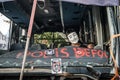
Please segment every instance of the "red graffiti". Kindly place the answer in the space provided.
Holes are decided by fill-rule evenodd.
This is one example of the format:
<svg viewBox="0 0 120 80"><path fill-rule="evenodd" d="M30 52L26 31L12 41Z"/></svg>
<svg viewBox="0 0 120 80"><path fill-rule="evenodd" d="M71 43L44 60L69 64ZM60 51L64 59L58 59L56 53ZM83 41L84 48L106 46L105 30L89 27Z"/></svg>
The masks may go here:
<svg viewBox="0 0 120 80"><path fill-rule="evenodd" d="M67 48L63 48L60 50L61 54L65 54L61 57L65 58L68 58L69 57L69 53L67 52Z"/></svg>
<svg viewBox="0 0 120 80"><path fill-rule="evenodd" d="M108 58L108 56L106 52L101 50L97 50L85 48L74 48L76 47L70 49L69 47L69 49L67 48L60 48L62 49L55 48L54 50L55 54L54 57L68 58L72 56L73 57L74 56L76 58L88 57L89 59L89 57L96 58L94 57L104 58ZM53 56L47 56L45 52L46 51L37 51L31 52L33 51L28 51L27 55L28 57L39 58L50 58ZM16 55L16 58L18 58L22 56L22 58L24 53L20 52Z"/></svg>
<svg viewBox="0 0 120 80"><path fill-rule="evenodd" d="M76 58L87 57L91 57L96 58L94 57L104 58L108 58L107 54L105 54L107 53L101 50L96 50L92 49L92 50L85 48L73 48L74 52Z"/></svg>
<svg viewBox="0 0 120 80"><path fill-rule="evenodd" d="M55 55L58 59L59 55L58 52L58 48L55 48Z"/></svg>
<svg viewBox="0 0 120 80"><path fill-rule="evenodd" d="M21 52L17 54L16 57L17 58L22 57L20 56L24 56L23 55Z"/></svg>
<svg viewBox="0 0 120 80"><path fill-rule="evenodd" d="M39 52L32 52L31 55L33 57L38 58L43 56L43 52L37 51Z"/></svg>

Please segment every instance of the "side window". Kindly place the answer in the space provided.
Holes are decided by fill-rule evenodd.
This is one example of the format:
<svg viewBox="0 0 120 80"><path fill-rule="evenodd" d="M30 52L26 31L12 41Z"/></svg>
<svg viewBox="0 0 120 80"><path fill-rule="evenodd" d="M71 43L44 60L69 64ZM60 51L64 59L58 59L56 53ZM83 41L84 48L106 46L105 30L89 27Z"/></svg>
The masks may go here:
<svg viewBox="0 0 120 80"><path fill-rule="evenodd" d="M94 22L94 17L93 19L94 15L93 17L94 14L92 12L92 6L89 6L89 7L85 12L84 16L81 23L80 30L79 34L82 41L82 42L87 44L92 43L96 44L97 42L96 37L97 39L96 35L97 37L96 32L96 28Z"/></svg>

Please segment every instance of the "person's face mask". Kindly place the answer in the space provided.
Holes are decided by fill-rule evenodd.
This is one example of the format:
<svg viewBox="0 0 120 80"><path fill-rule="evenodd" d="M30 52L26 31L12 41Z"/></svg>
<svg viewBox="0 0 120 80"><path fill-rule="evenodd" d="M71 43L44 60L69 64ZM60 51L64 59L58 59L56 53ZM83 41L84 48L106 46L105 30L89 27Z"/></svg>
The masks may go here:
<svg viewBox="0 0 120 80"><path fill-rule="evenodd" d="M69 41L72 43L78 43L79 39L77 33L75 32L73 32L69 34L68 37Z"/></svg>

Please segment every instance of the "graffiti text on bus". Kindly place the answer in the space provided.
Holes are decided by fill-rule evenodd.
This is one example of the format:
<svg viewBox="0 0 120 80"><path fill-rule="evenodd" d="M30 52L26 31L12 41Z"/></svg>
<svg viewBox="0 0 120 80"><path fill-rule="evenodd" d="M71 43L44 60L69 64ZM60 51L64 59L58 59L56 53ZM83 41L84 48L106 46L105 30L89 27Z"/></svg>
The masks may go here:
<svg viewBox="0 0 120 80"><path fill-rule="evenodd" d="M74 56L76 58L90 57L95 58L95 57L104 58L108 58L108 56L106 52L101 50L90 49L86 48L76 48L74 47L70 49L66 48L64 48L58 49L59 48L54 49L55 55L54 55L57 59L59 57L64 58L68 58L72 56L73 57ZM45 51L28 51L27 55L28 57L39 58L50 58L54 56L47 56L45 53ZM23 57L24 52L19 52L16 56L16 58Z"/></svg>

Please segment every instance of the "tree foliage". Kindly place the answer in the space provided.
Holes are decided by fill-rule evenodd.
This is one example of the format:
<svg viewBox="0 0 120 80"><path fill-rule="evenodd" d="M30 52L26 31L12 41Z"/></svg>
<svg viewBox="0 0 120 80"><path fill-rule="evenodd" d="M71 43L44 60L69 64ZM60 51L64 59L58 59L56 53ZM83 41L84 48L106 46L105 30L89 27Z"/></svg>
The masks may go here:
<svg viewBox="0 0 120 80"><path fill-rule="evenodd" d="M50 46L50 44L54 43L55 44L60 45L62 43L66 43L65 39L61 36L60 37L59 32L45 32L41 34L35 34L34 37L34 42L36 43L47 44L45 45Z"/></svg>

